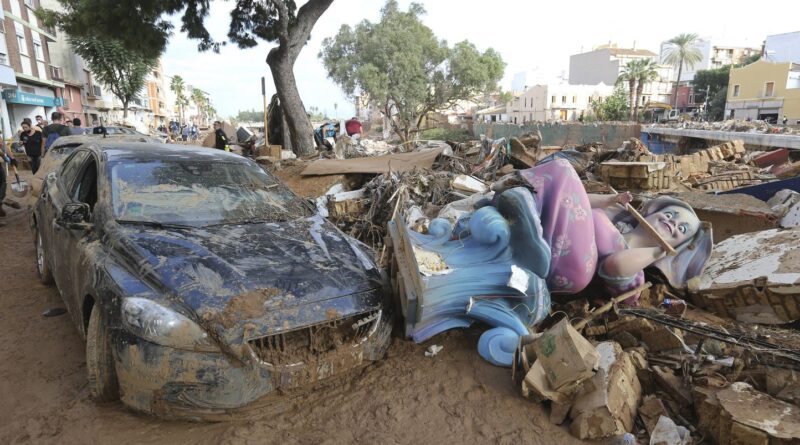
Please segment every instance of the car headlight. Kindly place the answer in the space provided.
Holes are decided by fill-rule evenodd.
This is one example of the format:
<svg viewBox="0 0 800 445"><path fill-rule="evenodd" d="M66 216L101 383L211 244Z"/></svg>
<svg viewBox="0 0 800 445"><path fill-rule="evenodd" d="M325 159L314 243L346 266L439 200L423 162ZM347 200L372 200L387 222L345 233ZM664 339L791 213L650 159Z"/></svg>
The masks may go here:
<svg viewBox="0 0 800 445"><path fill-rule="evenodd" d="M148 299L132 297L124 300L122 304L122 317L123 325L132 333L150 342L179 349L203 352L212 352L219 351L219 347L215 345L203 329L187 317Z"/></svg>

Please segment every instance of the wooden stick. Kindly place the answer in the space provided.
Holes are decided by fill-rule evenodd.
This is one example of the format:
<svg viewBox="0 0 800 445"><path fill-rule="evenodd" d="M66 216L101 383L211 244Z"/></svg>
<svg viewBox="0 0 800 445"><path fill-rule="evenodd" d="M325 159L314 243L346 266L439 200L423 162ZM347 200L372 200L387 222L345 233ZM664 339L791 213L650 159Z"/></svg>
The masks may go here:
<svg viewBox="0 0 800 445"><path fill-rule="evenodd" d="M574 328L579 331L583 329L588 323L603 314L609 311L613 306L615 304L625 300L651 287L653 283L647 282L637 288L613 298L584 319L575 324Z"/></svg>
<svg viewBox="0 0 800 445"><path fill-rule="evenodd" d="M652 227L648 221L632 206L628 203L626 206L626 210L637 219L642 227L655 239L668 255L673 256L677 255L677 251L665 240L660 235L656 229Z"/></svg>

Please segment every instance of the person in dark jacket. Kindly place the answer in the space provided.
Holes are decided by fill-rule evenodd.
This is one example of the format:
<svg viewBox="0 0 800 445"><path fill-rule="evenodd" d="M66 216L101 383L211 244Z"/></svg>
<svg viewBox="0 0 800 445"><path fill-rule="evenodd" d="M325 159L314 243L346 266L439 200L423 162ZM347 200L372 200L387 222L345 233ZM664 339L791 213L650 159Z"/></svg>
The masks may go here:
<svg viewBox="0 0 800 445"><path fill-rule="evenodd" d="M214 148L222 150L228 150L228 139L223 130L222 129L222 123L219 121L215 121L213 125L215 130L215 143Z"/></svg>
<svg viewBox="0 0 800 445"><path fill-rule="evenodd" d="M22 131L20 134L20 141L23 145L27 156L28 156L32 173L36 174L40 166L40 161L43 154L42 141L43 137L41 132L35 131L33 127L29 121L23 121L22 126Z"/></svg>

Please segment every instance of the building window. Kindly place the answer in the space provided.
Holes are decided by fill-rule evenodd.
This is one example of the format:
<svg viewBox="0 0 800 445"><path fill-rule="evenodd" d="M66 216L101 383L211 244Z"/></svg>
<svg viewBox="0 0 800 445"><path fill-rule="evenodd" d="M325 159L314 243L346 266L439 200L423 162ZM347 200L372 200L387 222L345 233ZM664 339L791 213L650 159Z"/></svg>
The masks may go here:
<svg viewBox="0 0 800 445"><path fill-rule="evenodd" d="M734 85L733 93L733 97L739 97L740 91L740 85L736 84L738 85Z"/></svg>
<svg viewBox="0 0 800 445"><path fill-rule="evenodd" d="M524 107L525 107L529 106L527 104L527 98L525 98L524 101Z"/></svg>
<svg viewBox="0 0 800 445"><path fill-rule="evenodd" d="M9 65L8 63L8 59L7 54L3 53L0 53L0 64L5 65Z"/></svg>
<svg viewBox="0 0 800 445"><path fill-rule="evenodd" d="M774 94L774 82L767 82L765 85L765 97L772 97Z"/></svg>
<svg viewBox="0 0 800 445"><path fill-rule="evenodd" d="M551 96L551 103L556 103L556 96Z"/></svg>
<svg viewBox="0 0 800 445"><path fill-rule="evenodd" d="M575 103L577 103L577 96L572 96L572 101L573 105Z"/></svg>
<svg viewBox="0 0 800 445"><path fill-rule="evenodd" d="M28 55L28 50L26 42L24 35L21 35L17 34L17 40L20 54L24 55Z"/></svg>
<svg viewBox="0 0 800 445"><path fill-rule="evenodd" d="M562 103L566 103L567 101L567 96L562 96L561 101Z"/></svg>
<svg viewBox="0 0 800 445"><path fill-rule="evenodd" d="M45 60L43 52L42 45L40 41L34 40L33 44L34 46L34 50L35 56L37 60L43 61Z"/></svg>

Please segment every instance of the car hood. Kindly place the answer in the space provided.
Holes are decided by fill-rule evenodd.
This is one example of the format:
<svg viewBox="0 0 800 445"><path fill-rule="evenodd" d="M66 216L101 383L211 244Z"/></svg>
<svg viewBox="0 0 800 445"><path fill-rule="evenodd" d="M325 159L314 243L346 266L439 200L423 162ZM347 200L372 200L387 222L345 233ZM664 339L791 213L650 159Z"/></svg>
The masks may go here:
<svg viewBox="0 0 800 445"><path fill-rule="evenodd" d="M316 216L289 222L228 225L187 229L160 229L132 224L121 225L124 255L142 275L176 305L194 313L198 322L226 343L240 343L244 340L373 309L380 306L379 296L383 283L380 271L355 240L344 235L325 219Z"/></svg>

